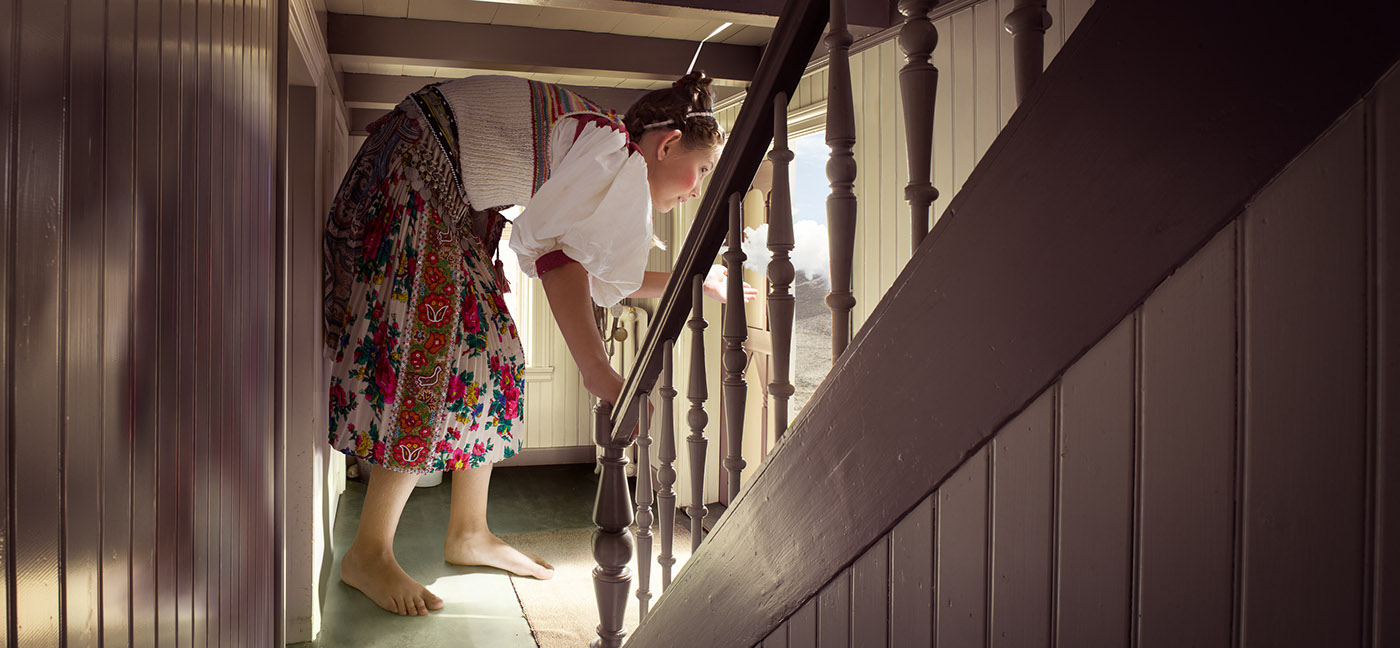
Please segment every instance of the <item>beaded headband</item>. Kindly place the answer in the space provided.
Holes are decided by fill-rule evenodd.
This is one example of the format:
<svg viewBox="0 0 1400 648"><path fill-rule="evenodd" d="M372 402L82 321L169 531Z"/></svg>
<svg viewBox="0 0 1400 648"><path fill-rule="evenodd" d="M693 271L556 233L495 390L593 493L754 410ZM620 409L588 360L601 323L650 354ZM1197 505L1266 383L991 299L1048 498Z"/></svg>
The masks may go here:
<svg viewBox="0 0 1400 648"><path fill-rule="evenodd" d="M707 118L715 120L718 127L718 122L712 111L692 111L685 114L685 119L698 117ZM667 119L667 120L649 123L643 126L643 131L662 127L676 123L675 119Z"/></svg>

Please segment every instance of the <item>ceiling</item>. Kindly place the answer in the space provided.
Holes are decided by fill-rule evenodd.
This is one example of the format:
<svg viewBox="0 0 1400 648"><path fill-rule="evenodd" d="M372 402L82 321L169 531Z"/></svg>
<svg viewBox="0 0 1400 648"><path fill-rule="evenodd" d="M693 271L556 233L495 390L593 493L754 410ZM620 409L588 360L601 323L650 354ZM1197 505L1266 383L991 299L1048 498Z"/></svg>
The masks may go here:
<svg viewBox="0 0 1400 648"><path fill-rule="evenodd" d="M328 45L335 70L343 74L343 90L351 115L351 132L357 132L418 87L437 80L503 73L569 86L609 108L622 111L645 91L665 86L685 72L701 41L722 27L703 47L696 65L713 77L719 98L739 92L750 82L782 8L782 0L326 0ZM850 31L858 38L889 26L895 19L892 0L848 0Z"/></svg>

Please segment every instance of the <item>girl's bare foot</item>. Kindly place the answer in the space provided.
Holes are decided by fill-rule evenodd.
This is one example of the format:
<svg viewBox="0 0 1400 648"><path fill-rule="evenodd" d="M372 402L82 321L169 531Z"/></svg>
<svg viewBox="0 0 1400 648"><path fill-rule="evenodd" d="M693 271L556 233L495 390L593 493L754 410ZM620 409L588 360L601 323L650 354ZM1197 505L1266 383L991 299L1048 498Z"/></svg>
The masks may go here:
<svg viewBox="0 0 1400 648"><path fill-rule="evenodd" d="M427 615L429 610L437 610L443 608L443 601L405 573L391 554L376 555L357 550L357 545L352 545L343 558L341 565L341 575L342 581L360 591L382 608L398 614L410 616Z"/></svg>
<svg viewBox="0 0 1400 648"><path fill-rule="evenodd" d="M553 577L554 573L553 567L536 555L519 551L488 532L447 538L445 549L445 557L448 563L466 566L486 566L498 568L522 576L529 576L541 580L547 580Z"/></svg>

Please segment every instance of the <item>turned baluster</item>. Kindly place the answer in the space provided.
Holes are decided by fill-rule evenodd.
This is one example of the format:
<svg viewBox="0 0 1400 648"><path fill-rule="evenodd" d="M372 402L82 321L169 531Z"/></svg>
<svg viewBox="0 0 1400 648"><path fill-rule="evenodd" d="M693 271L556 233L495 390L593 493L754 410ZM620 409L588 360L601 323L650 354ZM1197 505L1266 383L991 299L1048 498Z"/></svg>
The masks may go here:
<svg viewBox="0 0 1400 648"><path fill-rule="evenodd" d="M832 314L832 360L834 364L852 340L852 310L856 302L852 289L852 273L857 203L853 190L857 169L853 153L855 138L854 113L848 51L853 40L847 28L845 0L831 0L829 33L824 40L829 49L829 79L826 142L832 150L826 168L831 190L827 205L831 278L831 291L826 300Z"/></svg>
<svg viewBox="0 0 1400 648"><path fill-rule="evenodd" d="M698 275L693 278L693 297L692 316L688 325L692 333L690 384L688 398L692 403L687 417L691 432L687 439L691 474L691 504L686 510L691 519L692 552L698 550L703 531L702 524L708 509L704 506L704 485L706 454L708 442L704 431L709 419L703 407L708 396L706 383L703 332L707 325L703 317L702 303L703 277Z"/></svg>
<svg viewBox="0 0 1400 648"><path fill-rule="evenodd" d="M742 237L741 194L736 192L729 197L730 220L728 249L723 256L728 270L726 302L723 323L724 352L722 356L725 427L728 450L724 463L728 476L728 492L731 503L738 493L741 474L746 465L742 455L742 445L747 386L744 376L747 360L744 344L747 338L747 327L743 286L743 266L746 256L741 249Z"/></svg>
<svg viewBox="0 0 1400 648"><path fill-rule="evenodd" d="M1044 34L1052 24L1052 18L1046 7L1046 0L1016 0L1015 7L1008 15L1004 24L1005 28L1013 37L1013 45L1017 99L1018 103L1023 100L1042 72L1044 65Z"/></svg>
<svg viewBox="0 0 1400 648"><path fill-rule="evenodd" d="M593 536L593 552L597 565L593 572L600 622L597 628L597 637L592 643L593 648L619 648L626 636L623 626L624 613L632 578L628 565L632 557L633 539L629 527L633 520L633 509L625 472L627 461L624 451L629 441L618 442L611 437L611 405L601 401L594 406L594 422L595 440L604 450L600 459L602 468L594 510L595 530Z"/></svg>
<svg viewBox="0 0 1400 648"><path fill-rule="evenodd" d="M658 563L661 567L663 591L671 585L672 569L676 561L672 552L676 510L676 493L673 487L676 479L674 463L677 457L673 412L674 399L678 392L673 388L673 362L674 340L668 340L663 344L661 385L660 390L662 398L660 411L661 431L658 455L661 464L658 470L660 489L657 495L661 538L661 545Z"/></svg>
<svg viewBox="0 0 1400 648"><path fill-rule="evenodd" d="M932 184L932 134L938 71L930 62L931 53L938 43L938 31L927 15L938 0L900 0L898 10L906 17L897 40L907 62L899 72L900 87L905 119L909 180L905 192L905 199L910 203L912 235L911 251L917 249L928 231L930 207L940 194Z"/></svg>
<svg viewBox="0 0 1400 648"><path fill-rule="evenodd" d="M637 444L637 489L636 504L638 584L637 595L639 603L639 618L645 618L649 609L649 602L652 597L650 583L653 536L651 529L653 518L651 508L654 498L651 482L650 461L650 446L652 442L649 433L649 392L637 392L637 399L640 403Z"/></svg>
<svg viewBox="0 0 1400 648"><path fill-rule="evenodd" d="M788 425L788 408L790 397L796 392L791 380L791 345L795 314L795 298L790 289L796 273L789 257L795 246L788 168L795 156L788 148L787 135L787 96L779 92L774 101L774 132L773 149L768 156L772 163L772 187L769 200L768 233L767 247L772 252L772 259L768 265L770 292L768 298L769 325L773 346L772 362L773 374L768 388L772 398L773 428L776 438L781 438Z"/></svg>

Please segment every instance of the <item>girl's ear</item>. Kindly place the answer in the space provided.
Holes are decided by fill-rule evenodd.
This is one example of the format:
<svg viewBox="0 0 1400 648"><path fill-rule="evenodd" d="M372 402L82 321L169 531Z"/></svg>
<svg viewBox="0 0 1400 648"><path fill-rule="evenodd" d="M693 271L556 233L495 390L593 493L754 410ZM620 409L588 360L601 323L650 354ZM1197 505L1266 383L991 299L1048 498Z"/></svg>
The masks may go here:
<svg viewBox="0 0 1400 648"><path fill-rule="evenodd" d="M677 129L673 129L664 133L658 144L658 148L656 156L658 160L664 159L668 154L678 149L683 133Z"/></svg>

